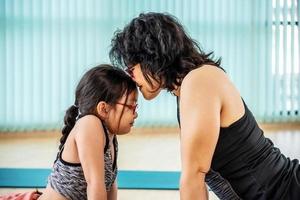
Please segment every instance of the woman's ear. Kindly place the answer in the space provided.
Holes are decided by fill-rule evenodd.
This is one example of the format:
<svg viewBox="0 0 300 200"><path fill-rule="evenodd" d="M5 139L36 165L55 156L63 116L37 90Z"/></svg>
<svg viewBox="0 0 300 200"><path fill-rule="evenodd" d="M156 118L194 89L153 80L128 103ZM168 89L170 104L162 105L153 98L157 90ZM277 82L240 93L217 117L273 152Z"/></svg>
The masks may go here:
<svg viewBox="0 0 300 200"><path fill-rule="evenodd" d="M97 112L100 118L102 119L106 119L108 116L109 109L109 105L105 102L104 101L100 101L97 105Z"/></svg>

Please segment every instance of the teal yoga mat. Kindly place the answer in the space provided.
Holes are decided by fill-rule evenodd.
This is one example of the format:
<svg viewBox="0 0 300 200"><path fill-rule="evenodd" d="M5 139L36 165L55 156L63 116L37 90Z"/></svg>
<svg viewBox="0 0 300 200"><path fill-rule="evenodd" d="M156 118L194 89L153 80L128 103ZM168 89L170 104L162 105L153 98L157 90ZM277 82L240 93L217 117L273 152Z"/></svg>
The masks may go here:
<svg viewBox="0 0 300 200"><path fill-rule="evenodd" d="M120 170L118 174L118 189L144 189L167 190L178 190L178 186L180 173L178 172L162 171L142 171ZM23 188L42 188L46 187L47 178L50 173L50 169L46 169L22 168L0 168L0 187Z"/></svg>

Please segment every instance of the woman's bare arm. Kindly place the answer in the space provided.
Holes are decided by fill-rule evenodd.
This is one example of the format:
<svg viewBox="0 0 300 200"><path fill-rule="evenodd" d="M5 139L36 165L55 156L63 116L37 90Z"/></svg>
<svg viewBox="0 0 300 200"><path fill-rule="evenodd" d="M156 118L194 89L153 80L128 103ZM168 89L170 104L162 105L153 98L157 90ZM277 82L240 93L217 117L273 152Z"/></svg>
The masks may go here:
<svg viewBox="0 0 300 200"><path fill-rule="evenodd" d="M182 84L180 94L180 108L181 130L181 151L182 171L180 185L180 192L181 200L200 199L208 199L208 195L205 180L205 174L209 171L213 155L219 135L220 124L221 102L218 85L218 74L221 72L213 72L214 68L209 67L204 70L200 68L189 73L185 78Z"/></svg>

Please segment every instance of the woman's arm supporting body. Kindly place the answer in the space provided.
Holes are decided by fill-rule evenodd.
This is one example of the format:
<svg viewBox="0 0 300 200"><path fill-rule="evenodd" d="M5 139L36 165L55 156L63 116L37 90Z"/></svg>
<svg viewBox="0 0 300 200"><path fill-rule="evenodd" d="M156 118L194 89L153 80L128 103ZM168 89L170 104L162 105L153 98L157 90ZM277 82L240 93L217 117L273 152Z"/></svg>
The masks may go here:
<svg viewBox="0 0 300 200"><path fill-rule="evenodd" d="M208 195L204 177L210 168L214 151L218 140L220 125L220 115L222 107L222 96L221 94L222 84L219 83L218 78L222 72L219 72L220 69L214 69L217 67L211 67L207 66L205 70L200 68L192 71L185 77L182 83L180 93L180 108L181 130L181 149L182 171L180 183L180 195L182 200L199 199L208 199Z"/></svg>

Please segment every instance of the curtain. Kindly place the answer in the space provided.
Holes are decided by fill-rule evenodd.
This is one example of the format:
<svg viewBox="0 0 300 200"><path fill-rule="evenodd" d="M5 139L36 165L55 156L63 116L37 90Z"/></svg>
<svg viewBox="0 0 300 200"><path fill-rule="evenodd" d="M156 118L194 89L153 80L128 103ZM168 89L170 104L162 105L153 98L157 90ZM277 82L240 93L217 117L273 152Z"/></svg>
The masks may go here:
<svg viewBox="0 0 300 200"><path fill-rule="evenodd" d="M109 63L108 53L112 36L117 29L121 29L134 17L143 12L167 12L177 17L191 37L198 41L201 47L207 52L213 51L215 58L222 57L222 66L236 85L246 102L257 118L259 122L291 122L300 121L299 112L300 107L299 52L299 30L298 25L299 13L298 0L213 0L209 1L203 0L167 0L161 1L133 0L3 0L0 3L0 90L1 94L0 103L0 131L49 130L61 128L65 111L74 101L75 88L80 78L86 70L101 63ZM176 98L164 91L157 99L150 101L145 101L140 94L137 127L161 127L176 126Z"/></svg>

